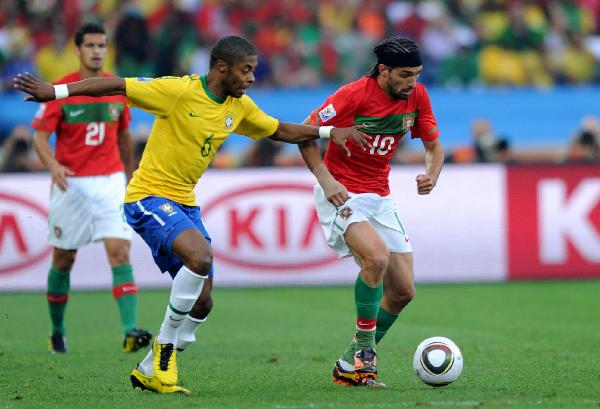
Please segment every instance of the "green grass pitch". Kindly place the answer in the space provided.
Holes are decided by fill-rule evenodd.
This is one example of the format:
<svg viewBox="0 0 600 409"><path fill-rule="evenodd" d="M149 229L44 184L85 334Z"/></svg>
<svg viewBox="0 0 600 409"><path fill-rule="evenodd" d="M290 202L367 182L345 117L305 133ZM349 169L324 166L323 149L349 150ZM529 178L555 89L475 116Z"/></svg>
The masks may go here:
<svg viewBox="0 0 600 409"><path fill-rule="evenodd" d="M554 408L600 408L600 281L538 283L427 285L417 285L417 296L378 348L380 360L380 379L389 386L384 390L345 388L331 381L332 364L350 339L353 329L353 291L351 287L243 289L215 289L215 309L207 322L198 332L198 342L178 357L181 384L192 390L192 395L158 395L131 389L128 374L145 353L125 354L120 351L121 340L116 306L109 292L72 292L67 314L69 352L64 355L51 355L46 349L49 324L44 294L0 294L0 408L129 408L261 408L284 409L315 408ZM444 388L432 388L420 382L412 372L412 354L421 339L436 335L448 336L458 344L464 355L464 371L458 381ZM163 314L169 293L163 290L142 290L140 296L140 324L155 331Z"/></svg>

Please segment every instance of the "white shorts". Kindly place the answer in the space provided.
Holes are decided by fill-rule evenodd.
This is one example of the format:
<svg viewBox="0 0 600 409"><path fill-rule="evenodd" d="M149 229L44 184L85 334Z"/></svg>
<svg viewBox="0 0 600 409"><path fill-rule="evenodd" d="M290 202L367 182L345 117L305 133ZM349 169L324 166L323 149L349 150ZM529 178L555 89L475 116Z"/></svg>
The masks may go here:
<svg viewBox="0 0 600 409"><path fill-rule="evenodd" d="M121 172L113 174L97 176L67 177L68 187L64 193L55 185L51 186L48 226L48 240L49 244L60 249L73 250L93 241L97 241L107 238L115 238L131 240L133 231L124 219L123 207L126 185L125 174Z"/></svg>
<svg viewBox="0 0 600 409"><path fill-rule="evenodd" d="M346 257L352 255L344 240L344 233L352 223L367 221L378 233L387 246L389 252L405 253L413 251L408 234L398 214L392 195L383 197L373 193L357 194L349 193L350 199L343 205L338 208L328 201L322 188L317 183L314 190L317 213L327 241L330 247L337 252L339 257Z"/></svg>

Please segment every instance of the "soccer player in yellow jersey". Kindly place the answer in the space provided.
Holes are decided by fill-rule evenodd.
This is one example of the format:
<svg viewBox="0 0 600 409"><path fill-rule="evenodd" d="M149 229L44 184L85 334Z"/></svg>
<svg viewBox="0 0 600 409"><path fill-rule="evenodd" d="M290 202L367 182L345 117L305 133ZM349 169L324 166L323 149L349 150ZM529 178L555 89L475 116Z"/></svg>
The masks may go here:
<svg viewBox="0 0 600 409"><path fill-rule="evenodd" d="M177 385L176 354L195 340L195 330L212 309L212 255L209 235L202 221L200 209L195 200L194 187L222 143L233 132L257 139L268 137L287 142L298 143L322 137L331 137L331 141L350 154L345 142L350 139L366 150L370 137L355 127L343 128L323 127L282 123L264 113L245 93L254 81L254 71L257 65L257 54L253 45L241 37L229 36L219 40L212 48L209 73L204 76L164 77L155 79L139 78L96 78L56 86L43 82L27 73L16 77L14 87L31 95L25 100L42 102L77 95L99 96L112 95L126 95L129 104L153 113L156 118L140 164L127 188L125 211L128 222L150 247L156 263L163 272L168 271L173 278L169 303L159 332L152 350L130 376L133 385L159 393L190 392Z"/></svg>

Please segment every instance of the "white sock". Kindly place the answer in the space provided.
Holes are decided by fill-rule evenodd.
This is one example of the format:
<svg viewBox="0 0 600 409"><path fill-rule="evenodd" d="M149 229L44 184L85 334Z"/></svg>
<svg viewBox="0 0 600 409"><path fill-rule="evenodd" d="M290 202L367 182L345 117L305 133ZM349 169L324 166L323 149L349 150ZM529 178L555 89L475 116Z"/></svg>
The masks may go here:
<svg viewBox="0 0 600 409"><path fill-rule="evenodd" d="M178 272L173 281L171 290L170 299L160 331L157 337L158 344L166 344L170 343L175 345L177 341L177 334L179 327L183 324L185 317L192 308L197 299L201 293L206 276L200 276L194 273L186 267L184 265Z"/></svg>
<svg viewBox="0 0 600 409"><path fill-rule="evenodd" d="M187 315L178 331L177 348L178 350L183 351L190 344L196 341L195 333L200 324L204 323L207 319L198 319ZM146 356L138 365L138 370L146 376L154 376L153 361L153 350L151 347Z"/></svg>
<svg viewBox="0 0 600 409"><path fill-rule="evenodd" d="M202 319L198 319L187 315L183 323L179 329L178 334L177 343L176 347L178 351L182 351L186 349L188 345L196 341L195 333L197 329L200 324L206 321L206 318Z"/></svg>
<svg viewBox="0 0 600 409"><path fill-rule="evenodd" d="M153 350L151 347L149 351L147 354L144 359L140 362L138 366L138 370L147 376L154 376L153 363Z"/></svg>

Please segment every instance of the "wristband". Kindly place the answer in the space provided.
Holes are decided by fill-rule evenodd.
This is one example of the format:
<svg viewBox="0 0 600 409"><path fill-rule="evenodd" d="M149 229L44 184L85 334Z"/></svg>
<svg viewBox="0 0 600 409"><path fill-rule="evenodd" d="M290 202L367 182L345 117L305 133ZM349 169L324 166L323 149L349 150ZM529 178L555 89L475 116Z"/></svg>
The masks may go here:
<svg viewBox="0 0 600 409"><path fill-rule="evenodd" d="M331 126L320 126L319 129L319 137L322 138L330 138L331 130L335 127Z"/></svg>
<svg viewBox="0 0 600 409"><path fill-rule="evenodd" d="M54 85L55 97L56 100L61 99L67 98L69 95L67 84L60 84L58 85Z"/></svg>

